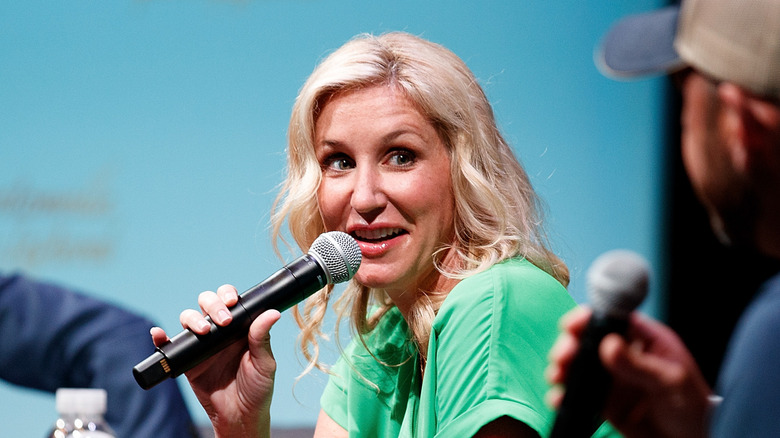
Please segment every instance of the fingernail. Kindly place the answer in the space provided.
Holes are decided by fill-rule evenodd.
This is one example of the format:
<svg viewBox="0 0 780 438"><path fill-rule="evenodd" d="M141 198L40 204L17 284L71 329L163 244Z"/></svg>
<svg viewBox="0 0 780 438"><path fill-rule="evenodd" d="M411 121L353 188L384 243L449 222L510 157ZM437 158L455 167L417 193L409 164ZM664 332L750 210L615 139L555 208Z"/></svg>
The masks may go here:
<svg viewBox="0 0 780 438"><path fill-rule="evenodd" d="M204 320L202 320L198 322L197 327L198 331L203 331L201 332L209 331L211 327L211 325L208 321Z"/></svg>
<svg viewBox="0 0 780 438"><path fill-rule="evenodd" d="M228 311L223 309L218 312L218 316L220 323L225 323L232 319L232 315Z"/></svg>

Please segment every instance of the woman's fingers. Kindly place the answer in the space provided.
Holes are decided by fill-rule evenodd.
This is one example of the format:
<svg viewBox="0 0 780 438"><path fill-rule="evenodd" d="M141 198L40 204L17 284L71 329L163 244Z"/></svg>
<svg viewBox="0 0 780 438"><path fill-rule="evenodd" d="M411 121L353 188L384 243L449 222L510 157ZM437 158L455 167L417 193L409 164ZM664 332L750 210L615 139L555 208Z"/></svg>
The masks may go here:
<svg viewBox="0 0 780 438"><path fill-rule="evenodd" d="M192 330L196 334L204 335L210 331L211 325L205 318L203 314L193 309L186 309L180 313L180 322L183 328Z"/></svg>
<svg viewBox="0 0 780 438"><path fill-rule="evenodd" d="M235 305L238 301L238 294L236 288L230 285L223 285L216 292L208 291L202 292L198 297L198 302L201 312L191 309L184 310L180 315L180 323L185 329L189 329L198 334L205 334L209 332L211 325L205 316L208 315L213 322L220 326L225 326L229 324L233 318L229 308Z"/></svg>
<svg viewBox="0 0 780 438"><path fill-rule="evenodd" d="M209 315L213 322L214 322L218 325L223 326L227 325L232 319L228 306L224 303L220 296L211 291L201 292L198 298L198 303L204 314Z"/></svg>
<svg viewBox="0 0 780 438"><path fill-rule="evenodd" d="M169 338L163 329L159 327L151 327L150 333L152 337L153 343L157 348L169 340Z"/></svg>
<svg viewBox="0 0 780 438"><path fill-rule="evenodd" d="M231 307L235 305L238 301L238 293L235 287L228 284L220 286L217 290L217 294L218 296L226 306Z"/></svg>

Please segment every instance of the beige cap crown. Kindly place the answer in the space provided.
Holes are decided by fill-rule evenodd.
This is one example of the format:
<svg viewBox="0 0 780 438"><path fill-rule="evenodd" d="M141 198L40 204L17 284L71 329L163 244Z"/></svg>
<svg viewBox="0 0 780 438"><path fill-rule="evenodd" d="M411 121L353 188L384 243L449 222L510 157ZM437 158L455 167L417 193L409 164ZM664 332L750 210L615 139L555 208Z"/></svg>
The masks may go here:
<svg viewBox="0 0 780 438"><path fill-rule="evenodd" d="M780 98L780 0L685 0L680 11L675 48L683 60L690 65L718 80L733 82L759 95Z"/></svg>
<svg viewBox="0 0 780 438"><path fill-rule="evenodd" d="M617 22L606 34L596 52L596 63L605 75L621 79L673 72L689 65L717 80L732 82L758 95L780 100L780 0L683 0L681 5L670 6L654 11L627 16Z"/></svg>

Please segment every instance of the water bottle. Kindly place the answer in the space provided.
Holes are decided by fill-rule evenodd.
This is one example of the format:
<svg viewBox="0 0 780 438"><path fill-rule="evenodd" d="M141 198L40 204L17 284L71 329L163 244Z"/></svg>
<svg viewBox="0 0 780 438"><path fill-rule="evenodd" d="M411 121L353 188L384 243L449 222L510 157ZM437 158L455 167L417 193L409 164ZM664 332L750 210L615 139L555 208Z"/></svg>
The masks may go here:
<svg viewBox="0 0 780 438"><path fill-rule="evenodd" d="M106 391L102 389L61 388L56 391L56 408L59 416L48 438L116 438L115 434L103 418L106 411L107 400Z"/></svg>

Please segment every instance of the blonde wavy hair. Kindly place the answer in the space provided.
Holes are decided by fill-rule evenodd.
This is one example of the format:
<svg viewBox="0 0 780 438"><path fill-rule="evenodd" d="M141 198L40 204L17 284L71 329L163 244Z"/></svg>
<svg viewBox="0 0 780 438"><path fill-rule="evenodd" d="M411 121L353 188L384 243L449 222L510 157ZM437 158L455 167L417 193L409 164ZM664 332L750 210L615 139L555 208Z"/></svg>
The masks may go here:
<svg viewBox="0 0 780 438"><path fill-rule="evenodd" d="M461 59L445 47L406 33L394 32L380 35L359 35L325 58L316 68L301 89L292 110L288 134L288 159L287 174L273 208L271 220L274 246L278 250L284 224L288 224L290 235L304 252L325 229L318 205L317 194L322 171L315 155L314 140L315 125L321 107L335 94L373 86L394 86L414 102L437 130L451 157L451 175L455 204L455 244L432 254L432 261L441 274L453 278L465 278L509 258L523 257L550 274L564 286L568 285L569 273L564 263L549 250L542 227L540 201L533 189L526 173L497 128L492 109L485 94L473 74ZM334 306L339 319L351 316L351 326L360 339L374 328L379 320L394 305L384 291L368 288L352 280ZM309 364L304 374L315 367L325 369L318 362L322 323L333 287L329 286L307 299L302 310L297 305L293 313L301 329L300 347ZM417 299L410 315L405 315L414 341L424 359L433 319L447 292L416 291ZM440 263L444 253L454 250L458 262L455 268L444 269Z"/></svg>

